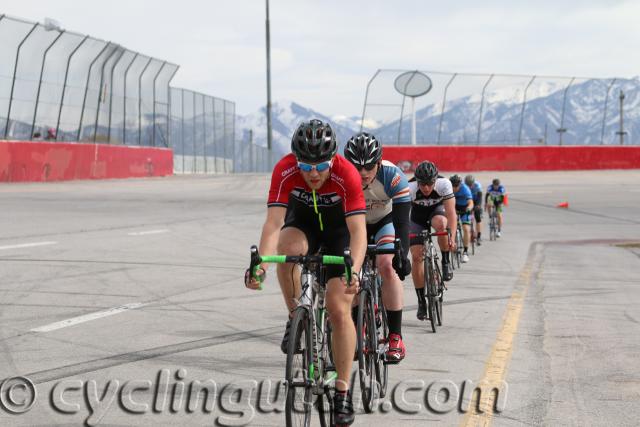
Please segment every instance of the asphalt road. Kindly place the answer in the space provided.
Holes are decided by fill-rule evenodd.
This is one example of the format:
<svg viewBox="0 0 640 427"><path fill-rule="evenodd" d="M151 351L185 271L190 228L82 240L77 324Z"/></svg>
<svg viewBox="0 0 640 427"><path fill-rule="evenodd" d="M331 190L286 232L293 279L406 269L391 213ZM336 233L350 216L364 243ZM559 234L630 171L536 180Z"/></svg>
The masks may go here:
<svg viewBox="0 0 640 427"><path fill-rule="evenodd" d="M264 215L268 177L264 175L227 176L6 185L0 187L0 425L41 426L101 425L189 426L194 425L283 425L282 399L263 393L284 377L284 358L279 349L286 313L273 273L260 293L246 290L241 283L251 244L257 243ZM407 347L407 359L390 370L390 394L375 414L358 413L355 425L497 425L636 426L640 417L640 203L640 171L599 171L595 172L501 173L500 177L510 193L502 239L485 243L454 277L445 296L444 324L435 335L415 317L416 299L410 279L406 281L403 333ZM468 392L479 382L499 385L498 412L468 413ZM216 390L217 401L190 398L189 391L199 383ZM481 172L478 176L485 186L494 175ZM568 210L555 207L568 201Z"/></svg>

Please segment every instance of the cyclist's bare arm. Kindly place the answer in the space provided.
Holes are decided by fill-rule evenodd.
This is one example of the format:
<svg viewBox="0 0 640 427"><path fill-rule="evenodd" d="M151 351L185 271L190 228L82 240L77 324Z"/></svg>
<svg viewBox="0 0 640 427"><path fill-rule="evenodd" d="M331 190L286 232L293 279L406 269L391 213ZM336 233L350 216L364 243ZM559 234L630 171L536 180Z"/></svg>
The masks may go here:
<svg viewBox="0 0 640 427"><path fill-rule="evenodd" d="M455 242L457 230L457 215L455 207L455 198L451 198L443 201L443 203L445 210L445 214L447 218L447 226L451 232L451 243L455 246Z"/></svg>
<svg viewBox="0 0 640 427"><path fill-rule="evenodd" d="M365 216L364 214L357 214L346 217L346 222L350 235L350 248L353 265L352 270L355 272L360 272L366 252L367 246L367 236Z"/></svg>
<svg viewBox="0 0 640 427"><path fill-rule="evenodd" d="M473 199L469 199L467 205L467 211L472 211L474 207L474 204Z"/></svg>
<svg viewBox="0 0 640 427"><path fill-rule="evenodd" d="M265 255L273 255L277 254L277 247L280 231L283 225L286 212L286 208L279 206L272 206L267 208L267 216L264 224L262 230L259 247L259 253ZM253 278L251 280L247 286L252 289L258 289L260 286L260 282ZM260 269L263 270L257 272L259 276L264 272L266 272L266 266L263 264Z"/></svg>

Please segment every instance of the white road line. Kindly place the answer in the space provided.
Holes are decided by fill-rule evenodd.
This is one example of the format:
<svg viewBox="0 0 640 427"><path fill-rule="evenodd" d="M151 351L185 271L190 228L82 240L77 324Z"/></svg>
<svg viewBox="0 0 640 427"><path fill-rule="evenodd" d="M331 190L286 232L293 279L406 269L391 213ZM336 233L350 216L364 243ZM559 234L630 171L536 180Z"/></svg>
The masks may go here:
<svg viewBox="0 0 640 427"><path fill-rule="evenodd" d="M151 230L138 232L133 232L127 234L130 236L139 236L155 234L159 234L168 232L171 230L165 229L159 229L155 230Z"/></svg>
<svg viewBox="0 0 640 427"><path fill-rule="evenodd" d="M42 246L53 245L57 244L59 242L51 241L46 241L44 242L38 242L14 245L0 246L0 250L6 250L13 249L26 248Z"/></svg>
<svg viewBox="0 0 640 427"><path fill-rule="evenodd" d="M49 332L71 326L81 323L113 315L130 310L137 309L147 304L144 303L130 303L104 311L92 313L78 317L72 318L42 326L37 328L31 329L32 332Z"/></svg>
<svg viewBox="0 0 640 427"><path fill-rule="evenodd" d="M551 194L552 192L553 191L543 190L539 190L541 191L535 190L531 190L533 191L511 191L507 193L510 194Z"/></svg>

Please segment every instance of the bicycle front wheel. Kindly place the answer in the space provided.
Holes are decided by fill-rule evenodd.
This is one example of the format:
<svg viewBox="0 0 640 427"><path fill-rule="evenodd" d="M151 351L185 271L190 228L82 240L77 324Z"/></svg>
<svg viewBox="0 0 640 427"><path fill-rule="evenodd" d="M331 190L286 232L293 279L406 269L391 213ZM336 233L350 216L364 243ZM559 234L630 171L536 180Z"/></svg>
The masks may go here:
<svg viewBox="0 0 640 427"><path fill-rule="evenodd" d="M435 311L436 299L436 295L435 290L433 284L435 280L435 276L433 268L432 261L429 257L425 257L424 265L425 279L425 287L427 303L427 312L430 322L433 334L436 332L436 316Z"/></svg>
<svg viewBox="0 0 640 427"><path fill-rule="evenodd" d="M376 393L376 379L375 370L377 351L377 341L375 319L372 294L368 289L364 289L360 292L357 325L357 346L359 374L363 405L366 413L372 413Z"/></svg>
<svg viewBox="0 0 640 427"><path fill-rule="evenodd" d="M286 367L287 392L285 408L286 427L310 426L312 407L312 385L314 368L312 357L313 350L312 325L309 311L303 307L298 307L294 313L290 328Z"/></svg>
<svg viewBox="0 0 640 427"><path fill-rule="evenodd" d="M387 312L386 314L386 309L383 303L381 293L378 293L378 311L377 316L380 320L380 326L378 329L378 358L376 366L376 378L379 388L379 392L380 398L384 398L386 395L388 384L388 366L385 362L385 354L388 344L386 340L389 334Z"/></svg>

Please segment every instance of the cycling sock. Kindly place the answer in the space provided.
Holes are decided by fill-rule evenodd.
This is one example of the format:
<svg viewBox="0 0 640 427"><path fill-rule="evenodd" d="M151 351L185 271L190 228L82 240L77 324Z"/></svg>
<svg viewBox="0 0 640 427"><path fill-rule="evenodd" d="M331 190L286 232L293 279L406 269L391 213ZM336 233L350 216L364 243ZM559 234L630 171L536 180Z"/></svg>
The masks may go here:
<svg viewBox="0 0 640 427"><path fill-rule="evenodd" d="M464 253L466 254L468 251L468 247L464 247Z"/></svg>
<svg viewBox="0 0 640 427"><path fill-rule="evenodd" d="M477 234L477 238L480 239L481 237L481 232L478 232Z"/></svg>
<svg viewBox="0 0 640 427"><path fill-rule="evenodd" d="M425 288L423 287L421 288L415 288L415 289L418 299L419 302L424 302L425 298Z"/></svg>
<svg viewBox="0 0 640 427"><path fill-rule="evenodd" d="M449 251L442 251L442 263L444 264L448 264L449 262Z"/></svg>
<svg viewBox="0 0 640 427"><path fill-rule="evenodd" d="M340 394L346 397L348 393L348 390L339 390L336 388L335 392L336 394Z"/></svg>
<svg viewBox="0 0 640 427"><path fill-rule="evenodd" d="M354 306L353 308L352 306L351 313L352 319L354 323L354 325L357 325L358 307L359 306Z"/></svg>
<svg viewBox="0 0 640 427"><path fill-rule="evenodd" d="M389 333L395 333L401 336L402 335L401 331L402 319L402 310L392 311L387 309L387 315L389 323Z"/></svg>

